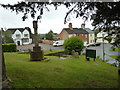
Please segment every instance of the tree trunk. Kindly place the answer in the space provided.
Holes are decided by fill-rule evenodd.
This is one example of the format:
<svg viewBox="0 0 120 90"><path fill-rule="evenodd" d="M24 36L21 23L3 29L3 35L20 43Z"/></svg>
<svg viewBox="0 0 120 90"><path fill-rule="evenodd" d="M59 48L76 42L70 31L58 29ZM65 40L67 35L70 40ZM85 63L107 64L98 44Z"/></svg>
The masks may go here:
<svg viewBox="0 0 120 90"><path fill-rule="evenodd" d="M6 74L6 70L5 66L4 55L2 51L2 81L5 81L7 79Z"/></svg>
<svg viewBox="0 0 120 90"><path fill-rule="evenodd" d="M0 54L1 58L0 60L2 61L0 61L1 65L2 79L1 80L2 84L2 88L10 88L10 81L9 83L10 79L9 81L6 75L6 71L5 64L4 56L2 48L2 31L0 31L0 52L1 56Z"/></svg>

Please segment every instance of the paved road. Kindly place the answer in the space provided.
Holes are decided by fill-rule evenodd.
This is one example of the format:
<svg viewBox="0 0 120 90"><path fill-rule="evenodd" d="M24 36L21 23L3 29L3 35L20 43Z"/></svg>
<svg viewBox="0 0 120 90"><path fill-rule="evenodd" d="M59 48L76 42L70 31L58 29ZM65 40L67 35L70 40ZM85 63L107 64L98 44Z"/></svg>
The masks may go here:
<svg viewBox="0 0 120 90"><path fill-rule="evenodd" d="M120 55L120 51L119 53L117 52L113 52L109 51L111 46L113 45L108 44L104 44L104 48L105 56L105 61L108 60L107 63L114 64L115 62L118 66L119 64L119 62L109 56L110 55L117 55L115 56ZM96 50L96 53L98 57L99 55L102 60L103 58L103 44L100 45L102 46L92 47L88 47L88 49L92 49Z"/></svg>
<svg viewBox="0 0 120 90"><path fill-rule="evenodd" d="M58 47L54 47L51 45L40 43L39 45L41 46L42 50L46 50L55 49L63 49L63 47L62 46ZM32 51L34 44L29 44L31 45L27 45L17 46L17 49L20 50L21 49L22 50L26 50L31 49Z"/></svg>

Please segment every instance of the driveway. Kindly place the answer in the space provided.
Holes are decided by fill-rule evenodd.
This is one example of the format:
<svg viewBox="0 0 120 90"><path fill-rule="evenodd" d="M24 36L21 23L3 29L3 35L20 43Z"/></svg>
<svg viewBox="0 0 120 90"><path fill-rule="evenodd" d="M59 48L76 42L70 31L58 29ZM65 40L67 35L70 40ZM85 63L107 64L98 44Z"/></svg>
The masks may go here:
<svg viewBox="0 0 120 90"><path fill-rule="evenodd" d="M104 44L104 48L105 56L105 61L108 63L112 64L116 63L115 64L119 65L119 62L109 56L110 55L117 55L115 56L120 55L120 51L119 53L117 52L111 52L110 49L112 45L108 44ZM102 46L90 47L86 48L88 49L92 49L96 50L96 56L100 56L101 59L103 59L103 44L100 45ZM106 60L107 60L108 61L106 61Z"/></svg>
<svg viewBox="0 0 120 90"><path fill-rule="evenodd" d="M42 50L46 50L55 49L63 49L63 46L58 47L54 47L51 45L40 43L39 46L41 46ZM20 50L26 50L31 49L32 51L34 44L29 44L31 45L25 45L17 46L17 49Z"/></svg>

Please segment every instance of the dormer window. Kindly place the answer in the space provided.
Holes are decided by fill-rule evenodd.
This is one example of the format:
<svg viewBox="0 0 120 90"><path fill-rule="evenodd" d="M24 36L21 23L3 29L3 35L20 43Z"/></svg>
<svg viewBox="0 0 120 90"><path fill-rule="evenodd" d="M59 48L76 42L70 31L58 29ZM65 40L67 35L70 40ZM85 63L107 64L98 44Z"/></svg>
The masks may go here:
<svg viewBox="0 0 120 90"><path fill-rule="evenodd" d="M17 39L18 38L22 36L20 34L16 34Z"/></svg>
<svg viewBox="0 0 120 90"><path fill-rule="evenodd" d="M28 37L28 34L24 34L24 37Z"/></svg>

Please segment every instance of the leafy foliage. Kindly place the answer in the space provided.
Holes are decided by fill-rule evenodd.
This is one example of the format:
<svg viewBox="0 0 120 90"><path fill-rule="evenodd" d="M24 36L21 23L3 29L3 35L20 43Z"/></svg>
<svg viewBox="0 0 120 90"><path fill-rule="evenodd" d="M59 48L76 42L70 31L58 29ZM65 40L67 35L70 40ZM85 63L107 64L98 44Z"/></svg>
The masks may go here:
<svg viewBox="0 0 120 90"><path fill-rule="evenodd" d="M2 38L2 42L5 43L14 43L13 38L12 40L12 35L11 31L7 31L9 30L2 32L3 37Z"/></svg>
<svg viewBox="0 0 120 90"><path fill-rule="evenodd" d="M4 52L16 52L16 50L17 48L15 43L4 43L6 44L2 44L3 53Z"/></svg>
<svg viewBox="0 0 120 90"><path fill-rule="evenodd" d="M47 40L54 40L53 37L53 31L51 29L45 36Z"/></svg>
<svg viewBox="0 0 120 90"><path fill-rule="evenodd" d="M86 3L81 2L77 2L74 7L70 10L68 12L66 15L64 22L65 24L67 21L67 17L72 13L76 15L76 18L80 17L84 17L83 18L85 21L89 19L93 21L92 24L95 28L95 29L99 29L99 33L100 31L107 32L108 32L108 36L112 36L113 35L115 36L114 41L115 39L114 45L118 47L120 46L120 39L117 38L120 38L120 11L119 13L120 9L120 2L113 2L115 3L111 2L84 2Z"/></svg>
<svg viewBox="0 0 120 90"><path fill-rule="evenodd" d="M78 37L72 37L70 38L69 38L64 41L64 45L65 51L66 53L71 54L72 52L73 49L74 51L79 53L80 55L83 48L84 48L84 44L82 39Z"/></svg>
<svg viewBox="0 0 120 90"><path fill-rule="evenodd" d="M105 37L104 39L108 41L110 44L112 40L112 37Z"/></svg>
<svg viewBox="0 0 120 90"><path fill-rule="evenodd" d="M48 2L28 2L20 1L22 2L17 2L19 3L13 5L7 4L9 5L0 4L3 8L8 9L12 11L15 11L17 15L18 14L21 13L19 12L23 13L22 21L23 20L24 21L28 18L28 14L30 14L33 19L40 20L41 19L43 14L45 10L49 11L48 6L52 4L53 5L55 6L55 9L57 9L57 6L61 3L57 2L59 3L51 3L51 4ZM39 15L35 15L37 14L38 11L39 13Z"/></svg>

